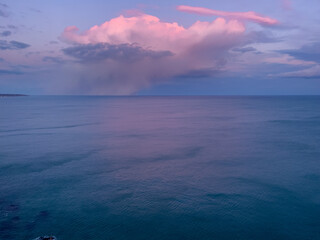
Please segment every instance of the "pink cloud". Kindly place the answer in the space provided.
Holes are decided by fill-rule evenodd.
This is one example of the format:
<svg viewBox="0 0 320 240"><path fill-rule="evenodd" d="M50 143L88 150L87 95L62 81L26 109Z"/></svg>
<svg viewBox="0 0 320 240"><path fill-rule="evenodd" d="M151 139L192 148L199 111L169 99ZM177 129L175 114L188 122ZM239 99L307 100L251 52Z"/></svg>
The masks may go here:
<svg viewBox="0 0 320 240"><path fill-rule="evenodd" d="M230 18L244 20L252 21L260 24L273 25L277 24L278 22L277 20L269 17L262 16L252 11L246 12L228 12L215 10L201 7L195 7L183 5L177 6L177 10L184 12L196 14L200 15L213 16L227 17Z"/></svg>
<svg viewBox="0 0 320 240"><path fill-rule="evenodd" d="M142 47L149 48L155 50L167 50L175 52L180 52L193 45L198 44L206 38L224 35L240 35L245 32L245 28L244 24L236 20L227 21L221 17L211 22L203 22L197 21L190 28L185 28L177 23L162 22L158 17L145 14L141 14L133 17L125 17L121 15L108 21L107 21L99 26L94 26L86 31L81 33L77 27L73 26L67 27L62 34L62 39L68 42L82 44L107 43L112 44L135 43Z"/></svg>
<svg viewBox="0 0 320 240"><path fill-rule="evenodd" d="M77 46L64 49L65 54L78 60L78 64L76 73L79 80L73 88L77 93L94 94L131 94L143 89L175 77L195 77L212 76L224 70L229 54L230 49L244 45L248 37L245 24L237 19L230 19L218 18L211 22L198 21L186 28L175 22L165 22L154 16L143 14L131 17L125 17L121 15L102 24L94 26L87 30L82 32L75 26L66 27L60 39Z"/></svg>

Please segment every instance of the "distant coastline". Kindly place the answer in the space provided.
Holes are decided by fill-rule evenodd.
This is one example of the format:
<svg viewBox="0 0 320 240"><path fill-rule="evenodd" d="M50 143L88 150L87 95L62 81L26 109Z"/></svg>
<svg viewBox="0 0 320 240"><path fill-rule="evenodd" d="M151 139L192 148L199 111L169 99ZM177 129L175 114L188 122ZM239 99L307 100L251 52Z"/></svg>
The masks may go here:
<svg viewBox="0 0 320 240"><path fill-rule="evenodd" d="M16 97L27 96L29 95L21 94L0 94L0 97Z"/></svg>

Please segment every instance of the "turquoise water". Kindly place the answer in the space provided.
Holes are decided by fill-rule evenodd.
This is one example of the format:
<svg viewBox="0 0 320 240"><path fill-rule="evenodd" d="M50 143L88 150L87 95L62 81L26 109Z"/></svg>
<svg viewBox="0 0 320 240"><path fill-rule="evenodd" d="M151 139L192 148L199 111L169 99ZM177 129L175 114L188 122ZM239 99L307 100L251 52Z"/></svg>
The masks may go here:
<svg viewBox="0 0 320 240"><path fill-rule="evenodd" d="M320 97L32 97L0 98L0 240L32 239L42 235L55 235L60 240L93 239L97 240L144 239L184 239L241 239L245 240L296 239L320 239Z"/></svg>

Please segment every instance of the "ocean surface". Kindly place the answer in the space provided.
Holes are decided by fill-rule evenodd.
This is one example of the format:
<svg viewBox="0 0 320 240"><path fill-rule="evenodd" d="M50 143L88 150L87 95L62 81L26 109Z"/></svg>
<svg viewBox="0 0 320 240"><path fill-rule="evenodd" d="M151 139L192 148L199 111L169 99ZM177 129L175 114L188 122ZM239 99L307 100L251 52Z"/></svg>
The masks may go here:
<svg viewBox="0 0 320 240"><path fill-rule="evenodd" d="M60 240L219 240L264 240L281 239L311 240L320 239L320 97L291 96L287 97L50 97L31 96L23 97L0 98L0 240L30 240L43 235L54 235Z"/></svg>

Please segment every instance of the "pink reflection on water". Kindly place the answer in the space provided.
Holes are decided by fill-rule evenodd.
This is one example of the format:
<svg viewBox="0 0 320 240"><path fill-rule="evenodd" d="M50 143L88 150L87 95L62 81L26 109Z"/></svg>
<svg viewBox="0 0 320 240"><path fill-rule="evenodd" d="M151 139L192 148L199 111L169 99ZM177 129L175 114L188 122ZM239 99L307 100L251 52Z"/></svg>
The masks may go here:
<svg viewBox="0 0 320 240"><path fill-rule="evenodd" d="M237 106L222 103L219 99L191 98L163 98L159 97L149 98L126 98L115 100L111 107L105 109L103 115L104 123L99 126L99 132L105 133L103 142L105 157L120 170L113 172L113 177L123 180L133 180L138 181L142 180L159 179L166 181L178 178L197 181L205 176L228 174L224 168L223 162L228 158L234 158L241 155L246 148L241 135L241 131L238 127L251 116L244 109L238 110ZM220 168L212 169L207 167L210 162L221 163Z"/></svg>

